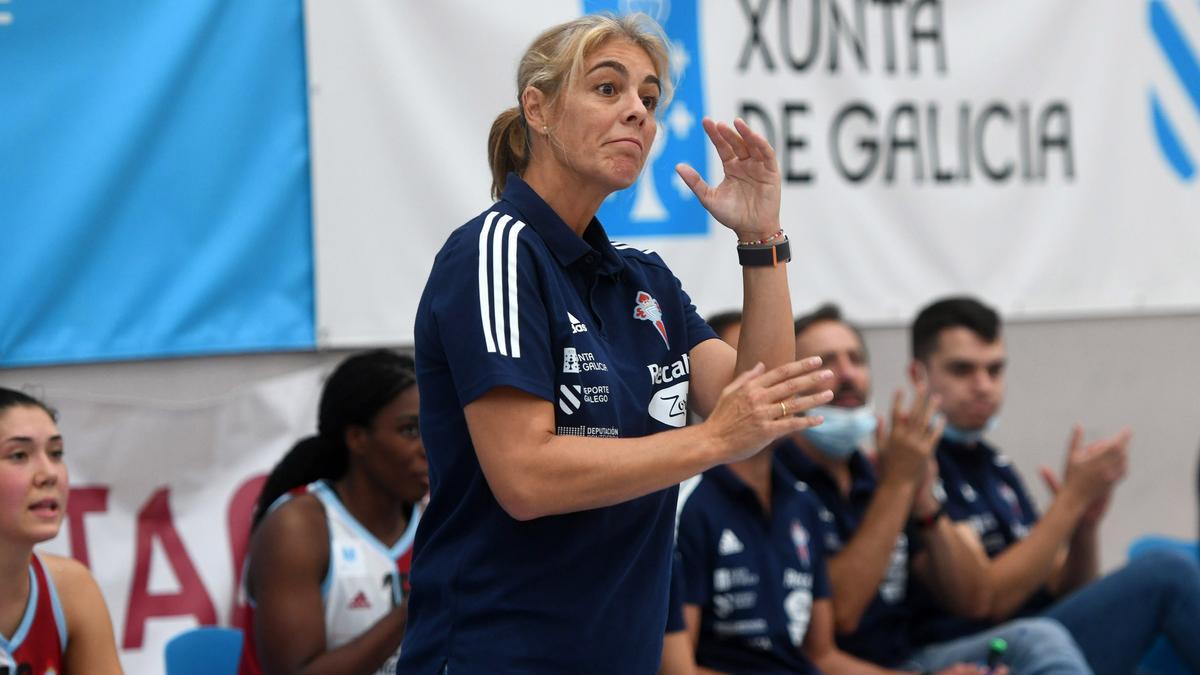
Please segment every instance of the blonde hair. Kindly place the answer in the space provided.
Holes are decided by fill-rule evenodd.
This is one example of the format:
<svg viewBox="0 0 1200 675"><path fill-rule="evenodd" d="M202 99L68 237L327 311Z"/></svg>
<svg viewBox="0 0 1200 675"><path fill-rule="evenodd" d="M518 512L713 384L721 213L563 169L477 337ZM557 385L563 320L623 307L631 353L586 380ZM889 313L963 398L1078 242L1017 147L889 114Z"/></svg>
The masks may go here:
<svg viewBox="0 0 1200 675"><path fill-rule="evenodd" d="M663 110L670 101L672 88L669 72L668 40L660 25L642 12L624 15L598 14L588 15L550 28L537 37L523 55L517 71L517 91L518 101L526 88L532 86L545 93L547 109L554 109L560 102L561 94L569 89L576 78L581 76L586 58L598 48L613 39L624 39L642 48L650 56L662 87L658 110ZM488 156L492 174L492 197L498 200L504 188L508 172L523 174L530 160L530 138L523 112L519 104L502 112L494 121L488 137Z"/></svg>

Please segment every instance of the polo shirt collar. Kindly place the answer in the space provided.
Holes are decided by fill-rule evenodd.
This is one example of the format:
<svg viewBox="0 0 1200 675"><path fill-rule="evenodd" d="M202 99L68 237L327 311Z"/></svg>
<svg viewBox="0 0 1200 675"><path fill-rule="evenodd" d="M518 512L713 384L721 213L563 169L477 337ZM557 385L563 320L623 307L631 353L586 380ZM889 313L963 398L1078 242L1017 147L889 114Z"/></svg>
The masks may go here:
<svg viewBox="0 0 1200 675"><path fill-rule="evenodd" d="M510 204L520 213L527 225L537 232L562 267L569 267L579 264L596 269L603 274L614 275L623 269L624 261L612 245L607 234L597 218L593 217L582 238L578 236L542 198L520 177L510 172L500 199Z"/></svg>
<svg viewBox="0 0 1200 675"><path fill-rule="evenodd" d="M800 480L810 484L824 484L836 491L836 482L822 466L812 460L799 446L789 439L785 439L777 449L777 453L786 453L788 458L787 464ZM857 450L850 456L848 462L851 478L850 497L869 496L873 493L877 485L877 476L873 465L861 451Z"/></svg>
<svg viewBox="0 0 1200 675"><path fill-rule="evenodd" d="M722 491L732 497L743 501L753 506L760 513L761 507L757 496L752 488L730 469L724 465L719 465L705 472L707 476L711 478ZM782 463L777 456L773 456L771 470L772 492L771 496L773 507L783 495L788 494L795 489L795 478Z"/></svg>
<svg viewBox="0 0 1200 675"><path fill-rule="evenodd" d="M968 463L990 462L994 460L997 453L996 449L984 441L969 445L954 442L944 438L940 440L938 449L945 452L959 462Z"/></svg>

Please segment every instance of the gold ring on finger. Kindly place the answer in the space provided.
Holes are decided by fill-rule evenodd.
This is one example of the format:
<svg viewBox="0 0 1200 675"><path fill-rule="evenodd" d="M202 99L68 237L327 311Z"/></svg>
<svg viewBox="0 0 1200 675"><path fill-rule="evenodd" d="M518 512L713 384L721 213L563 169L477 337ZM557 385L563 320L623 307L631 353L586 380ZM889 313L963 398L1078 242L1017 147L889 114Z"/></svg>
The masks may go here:
<svg viewBox="0 0 1200 675"><path fill-rule="evenodd" d="M789 414L786 402L781 401L780 404L782 413L781 417L787 417Z"/></svg>

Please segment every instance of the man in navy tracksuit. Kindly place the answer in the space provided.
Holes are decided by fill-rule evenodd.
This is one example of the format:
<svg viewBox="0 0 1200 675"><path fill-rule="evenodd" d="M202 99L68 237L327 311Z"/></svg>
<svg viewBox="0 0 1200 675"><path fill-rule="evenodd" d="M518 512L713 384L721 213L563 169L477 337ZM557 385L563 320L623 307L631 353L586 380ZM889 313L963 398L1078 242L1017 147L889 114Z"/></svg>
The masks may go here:
<svg viewBox="0 0 1200 675"><path fill-rule="evenodd" d="M1098 527L1116 483L1124 476L1129 431L1084 445L1079 426L1073 431L1063 483L1047 475L1055 497L1044 515L1039 515L1011 461L985 440L1004 396L1006 356L999 315L973 298L949 298L933 303L921 311L913 324L911 377L938 395L946 429L935 453L951 519L970 524L969 532L989 583L987 598L975 622L948 615L931 602L926 603L919 639L929 641L946 639L1010 617L1041 613L1064 623L1097 673L1130 673L1159 634L1166 636L1192 670L1200 673L1200 642L1194 639L1196 625L1200 624L1200 569L1192 559L1168 551L1138 558L1120 571L1098 580Z"/></svg>

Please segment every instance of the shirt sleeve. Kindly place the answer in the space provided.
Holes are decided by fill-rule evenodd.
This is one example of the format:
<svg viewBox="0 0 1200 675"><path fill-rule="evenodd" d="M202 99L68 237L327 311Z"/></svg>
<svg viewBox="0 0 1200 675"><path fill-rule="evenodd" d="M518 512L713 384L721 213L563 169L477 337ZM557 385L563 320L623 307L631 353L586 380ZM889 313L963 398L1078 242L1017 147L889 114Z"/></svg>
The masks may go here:
<svg viewBox="0 0 1200 675"><path fill-rule="evenodd" d="M683 603L703 606L709 604L711 593L710 582L713 572L709 552L705 544L707 538L702 516L698 509L685 507L681 513L677 541L678 570L681 572Z"/></svg>
<svg viewBox="0 0 1200 675"><path fill-rule="evenodd" d="M717 338L716 333L706 321L700 317L689 295L683 289L677 277L676 280L685 320L687 333L687 352L706 340Z"/></svg>
<svg viewBox="0 0 1200 675"><path fill-rule="evenodd" d="M669 634L682 631L686 629L682 606L684 602L685 591L684 593L683 571L679 553L676 551L673 556L668 606L667 622L665 632Z"/></svg>
<svg viewBox="0 0 1200 675"><path fill-rule="evenodd" d="M554 399L554 377L551 328L539 260L546 252L534 232L519 222L493 212L484 220L480 232L466 227L449 255L439 257L428 283L437 285L433 314L444 355L460 400L464 406L498 386L510 386L550 401Z"/></svg>

